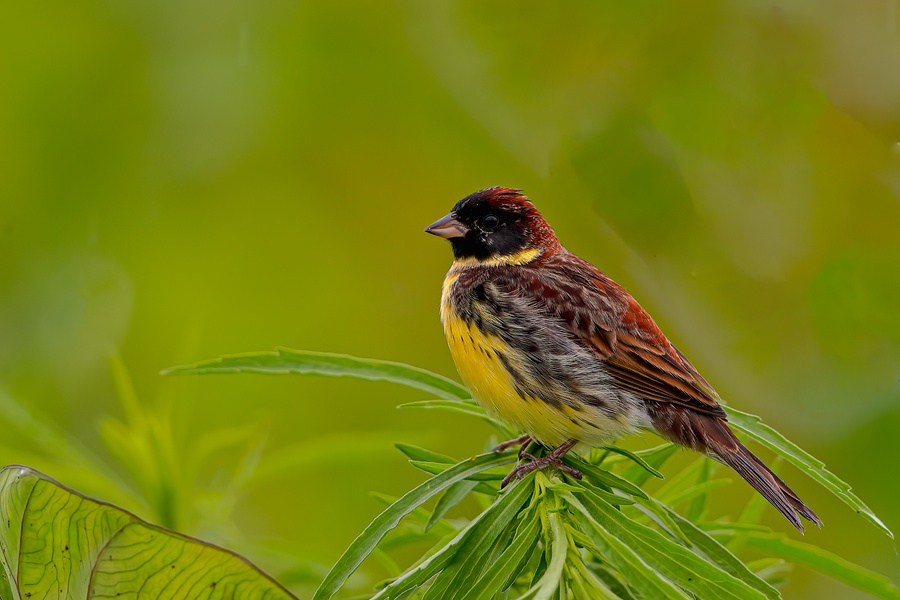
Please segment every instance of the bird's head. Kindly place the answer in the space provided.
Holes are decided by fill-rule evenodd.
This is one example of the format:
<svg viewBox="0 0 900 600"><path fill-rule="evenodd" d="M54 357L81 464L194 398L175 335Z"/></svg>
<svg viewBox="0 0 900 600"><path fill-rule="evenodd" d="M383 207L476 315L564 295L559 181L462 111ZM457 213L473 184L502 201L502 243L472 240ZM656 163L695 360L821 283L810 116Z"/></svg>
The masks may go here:
<svg viewBox="0 0 900 600"><path fill-rule="evenodd" d="M552 229L533 205L519 190L501 187L491 187L473 193L459 201L449 214L426 228L426 232L450 240L456 261L472 261L483 264L496 265L525 264L542 256L546 256L562 249Z"/></svg>

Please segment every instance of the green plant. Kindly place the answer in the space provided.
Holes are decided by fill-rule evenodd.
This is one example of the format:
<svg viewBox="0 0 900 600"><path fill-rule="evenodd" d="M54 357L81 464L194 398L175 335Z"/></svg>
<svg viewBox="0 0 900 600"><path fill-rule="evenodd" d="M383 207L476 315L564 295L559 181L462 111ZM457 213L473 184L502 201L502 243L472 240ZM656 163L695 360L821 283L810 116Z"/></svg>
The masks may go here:
<svg viewBox="0 0 900 600"><path fill-rule="evenodd" d="M421 561L389 582L374 598L404 598L421 591L424 598L564 598L568 597L651 598L776 598L781 596L764 578L777 582L784 574L784 564L770 560L746 566L727 548L757 548L771 557L809 566L880 597L900 599L900 591L886 579L813 546L796 542L757 523L763 511L756 496L736 522L707 521L704 509L709 492L728 481L714 478L715 464L702 456L650 497L639 488L651 477L662 477L658 470L675 451L669 443L636 454L616 447L593 451L586 459L566 458L587 476L581 482L553 471L526 478L501 494L498 483L516 460L513 453L497 454L489 452L461 462L420 448L400 445L412 465L435 476L390 505L353 543L316 591L315 600L329 599L404 517L419 518L423 538L448 510L470 493L479 497L486 508L466 525L447 529ZM312 373L382 379L428 391L438 399L404 404L401 408L451 410L489 421L503 438L515 434L476 405L465 388L446 378L401 364L336 355L278 349L274 351L231 356L168 370L174 374L264 373L269 374ZM728 408L730 423L809 475L892 538L891 532L846 485L820 462L752 415ZM440 493L434 511L420 511L423 504ZM407 531L403 541L421 541ZM684 517L674 509L686 507Z"/></svg>
<svg viewBox="0 0 900 600"><path fill-rule="evenodd" d="M317 600L332 598L367 557L376 557L393 576L364 598L540 599L587 598L777 598L790 563L805 565L879 597L900 599L900 590L885 578L809 544L796 542L758 523L766 504L755 496L735 521L708 518L707 500L711 492L728 481L717 476L717 465L702 456L667 481L651 496L641 489L650 478L662 478L661 469L676 449L669 442L637 453L613 446L566 459L586 476L576 481L554 470L533 473L501 492L498 483L516 460L514 453L485 453L460 461L413 445L396 445L412 464L431 476L399 499L376 496L389 505L345 551L313 596ZM286 590L234 555L144 522L115 507L91 501L26 468L7 468L0 477L0 505L8 522L0 529L6 585L0 587L0 598L43 597L50 593L76 598L121 594L155 599L159 584L177 589L172 598L229 597L292 597ZM408 365L343 356L280 349L274 352L237 355L168 370L172 374L301 373L388 380L430 393L436 399L406 404L403 408L450 410L485 419L504 437L513 433L483 412L456 382ZM814 478L886 534L892 534L850 490L821 463L751 415L729 410L732 423L749 437L758 440ZM418 547L431 547L408 569L398 568L388 552L403 546ZM482 506L480 513L468 521L448 520L447 513L467 497ZM186 556L193 557L190 585L177 585L178 563ZM768 556L764 559L745 563L737 557L752 549ZM66 574L67 587L53 588L61 579L46 576L52 571ZM220 581L245 581L237 595ZM125 547L140 550L112 557L109 548ZM430 510L423 505L434 497L438 499ZM117 561L126 568L110 568Z"/></svg>
<svg viewBox="0 0 900 600"><path fill-rule="evenodd" d="M86 497L35 471L23 467L9 466L0 471L0 509L5 517L0 523L0 535L4 573L0 585L0 599L45 597L68 598L159 598L171 594L176 598L225 597L277 600L293 598L287 590L239 556L216 547L148 523L121 509Z"/></svg>

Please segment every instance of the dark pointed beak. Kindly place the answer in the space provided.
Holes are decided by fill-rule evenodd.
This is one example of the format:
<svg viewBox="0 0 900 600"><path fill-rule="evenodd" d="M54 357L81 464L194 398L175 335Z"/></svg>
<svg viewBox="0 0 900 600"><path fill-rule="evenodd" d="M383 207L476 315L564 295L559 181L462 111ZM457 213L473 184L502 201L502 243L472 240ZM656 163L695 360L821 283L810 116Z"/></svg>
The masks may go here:
<svg viewBox="0 0 900 600"><path fill-rule="evenodd" d="M458 221L453 213L451 213L440 219L426 228L425 232L447 239L463 237L467 234L468 229Z"/></svg>

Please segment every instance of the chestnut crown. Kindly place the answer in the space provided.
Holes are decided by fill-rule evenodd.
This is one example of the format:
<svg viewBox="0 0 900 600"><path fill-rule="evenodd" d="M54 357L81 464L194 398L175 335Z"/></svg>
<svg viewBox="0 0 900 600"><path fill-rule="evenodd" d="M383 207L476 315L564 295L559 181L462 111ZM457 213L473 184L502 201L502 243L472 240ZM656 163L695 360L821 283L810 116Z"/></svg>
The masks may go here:
<svg viewBox="0 0 900 600"><path fill-rule="evenodd" d="M428 227L425 231L450 240L455 259L473 259L481 261L519 256L523 251L534 250L533 258L559 249L559 244L552 230L535 207L519 190L501 187L491 187L473 193L459 201L453 208L450 214Z"/></svg>

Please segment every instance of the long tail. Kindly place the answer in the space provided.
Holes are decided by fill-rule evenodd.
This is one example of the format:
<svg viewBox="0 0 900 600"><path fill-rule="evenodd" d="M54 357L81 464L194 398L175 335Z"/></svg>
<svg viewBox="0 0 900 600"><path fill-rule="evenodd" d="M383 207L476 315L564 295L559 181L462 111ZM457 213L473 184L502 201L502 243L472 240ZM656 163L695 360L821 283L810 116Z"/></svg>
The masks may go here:
<svg viewBox="0 0 900 600"><path fill-rule="evenodd" d="M716 458L733 469L751 485L790 521L800 532L804 531L800 516L819 526L822 520L774 473L755 455L739 441L722 418L697 412L677 405L654 402L647 402L654 428L665 437L675 442Z"/></svg>

